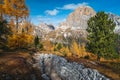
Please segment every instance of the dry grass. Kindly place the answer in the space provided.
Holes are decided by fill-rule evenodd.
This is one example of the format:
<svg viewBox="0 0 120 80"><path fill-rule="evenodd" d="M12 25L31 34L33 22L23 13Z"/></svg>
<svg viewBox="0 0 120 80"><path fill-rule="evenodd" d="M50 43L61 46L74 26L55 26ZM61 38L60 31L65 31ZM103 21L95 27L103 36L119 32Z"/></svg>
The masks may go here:
<svg viewBox="0 0 120 80"><path fill-rule="evenodd" d="M36 69L38 68L34 69L30 63L33 63L31 56L28 52L0 52L0 80L5 80L5 77L1 76L4 75L10 75L12 78L12 80L22 79L23 80L30 80L32 79L31 76L33 74L35 75L37 79L41 80L41 75L39 70Z"/></svg>
<svg viewBox="0 0 120 80"><path fill-rule="evenodd" d="M86 67L98 70L100 73L105 75L113 80L120 80L120 62L112 61L112 59L110 63L110 61L106 61L98 62L94 60L85 59L81 58L82 59L78 58L76 58L70 57L72 58L66 58L70 61L74 61L79 63L83 63Z"/></svg>

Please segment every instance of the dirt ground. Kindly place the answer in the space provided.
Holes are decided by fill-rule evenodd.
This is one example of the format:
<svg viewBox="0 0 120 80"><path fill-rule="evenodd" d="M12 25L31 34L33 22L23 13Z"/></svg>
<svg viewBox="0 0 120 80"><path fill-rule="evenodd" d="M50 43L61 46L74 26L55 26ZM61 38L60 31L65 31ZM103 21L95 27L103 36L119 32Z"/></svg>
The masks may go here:
<svg viewBox="0 0 120 80"><path fill-rule="evenodd" d="M42 80L40 72L37 68L33 68L32 65L33 61L31 55L27 52L21 52L17 51L19 52L15 51L17 52L0 52L0 80L36 80L34 79L38 80Z"/></svg>

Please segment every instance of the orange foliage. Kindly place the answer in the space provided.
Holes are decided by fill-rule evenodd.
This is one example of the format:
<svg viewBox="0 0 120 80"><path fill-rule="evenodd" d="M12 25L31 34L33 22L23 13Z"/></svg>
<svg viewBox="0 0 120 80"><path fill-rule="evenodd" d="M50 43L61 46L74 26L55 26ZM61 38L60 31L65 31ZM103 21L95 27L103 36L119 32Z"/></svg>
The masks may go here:
<svg viewBox="0 0 120 80"><path fill-rule="evenodd" d="M8 47L12 49L17 49L18 47L18 49L22 48L26 48L30 46L31 44L32 46L33 40L33 36L25 33L20 33L22 34L14 34L11 36L9 36L8 41Z"/></svg>
<svg viewBox="0 0 120 80"><path fill-rule="evenodd" d="M63 56L71 57L72 55L72 54L69 49L70 48L66 47L63 46L60 50L60 52L62 55Z"/></svg>
<svg viewBox="0 0 120 80"><path fill-rule="evenodd" d="M0 19L4 18L3 17L4 12L5 13L4 5L2 4L0 4ZM0 3L3 3L3 0L0 0Z"/></svg>
<svg viewBox="0 0 120 80"><path fill-rule="evenodd" d="M80 53L78 44L74 41L72 44L71 49L71 53L72 51L73 56L80 56L79 53Z"/></svg>
<svg viewBox="0 0 120 80"><path fill-rule="evenodd" d="M85 45L83 43L80 47L77 43L77 42L74 41L72 44L71 49L70 47L71 52L73 55L73 57L77 57L78 58L83 57L89 54L86 52Z"/></svg>
<svg viewBox="0 0 120 80"><path fill-rule="evenodd" d="M80 47L75 41L71 44L73 45L69 48L70 47L65 47L65 46L61 44L61 46L60 50L57 49L58 45L57 43L56 45L52 43L48 40L44 40L46 41L43 41L43 44L46 51L51 52L54 54L61 56L65 56L69 58L84 58L85 56L89 56L90 59L95 60L96 60L97 56L91 53L87 52L86 53L85 44L82 44Z"/></svg>
<svg viewBox="0 0 120 80"><path fill-rule="evenodd" d="M2 6L0 5L0 7L3 7L4 10L4 15L6 15L15 20L16 24L15 24L16 25L16 32L18 32L18 29L19 29L19 22L22 21L23 19L26 19L29 16L29 11L25 3L25 0L20 0L19 2L18 0L3 0L4 1L4 4ZM0 11L0 13L2 13L3 14L3 11L2 12ZM1 9L2 9L2 8Z"/></svg>
<svg viewBox="0 0 120 80"><path fill-rule="evenodd" d="M54 45L48 40L46 40L43 42L44 48L46 51L54 51Z"/></svg>
<svg viewBox="0 0 120 80"><path fill-rule="evenodd" d="M23 21L19 28L18 29L19 34L20 33L24 32L30 34L34 33L33 32L33 26L31 22L27 21Z"/></svg>
<svg viewBox="0 0 120 80"><path fill-rule="evenodd" d="M13 19L11 19L9 23L10 28L13 34L14 32L15 34L16 30L15 23Z"/></svg>
<svg viewBox="0 0 120 80"><path fill-rule="evenodd" d="M14 16L18 18L21 17L25 17L29 15L29 11L25 3L25 0L17 1L19 0L4 0L4 7L6 14L11 15L9 16ZM15 8L15 6L16 6L16 7Z"/></svg>
<svg viewBox="0 0 120 80"><path fill-rule="evenodd" d="M66 55L67 57L71 57L72 55L72 54L67 46L65 49Z"/></svg>
<svg viewBox="0 0 120 80"><path fill-rule="evenodd" d="M78 44L74 41L72 44L71 48L70 49L74 57L79 57L83 55L81 54L80 53L80 52Z"/></svg>

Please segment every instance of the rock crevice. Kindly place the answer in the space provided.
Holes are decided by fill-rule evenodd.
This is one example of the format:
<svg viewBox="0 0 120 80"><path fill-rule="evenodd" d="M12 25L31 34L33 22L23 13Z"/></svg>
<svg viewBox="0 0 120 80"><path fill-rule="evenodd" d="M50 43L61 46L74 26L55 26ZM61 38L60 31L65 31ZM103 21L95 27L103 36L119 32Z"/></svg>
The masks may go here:
<svg viewBox="0 0 120 80"><path fill-rule="evenodd" d="M45 80L110 80L110 79L99 73L97 70L84 67L83 64L79 64L75 62L69 62L64 58L54 55L50 54L37 54L36 56L38 57L39 55L39 64L42 75L42 76L44 79Z"/></svg>

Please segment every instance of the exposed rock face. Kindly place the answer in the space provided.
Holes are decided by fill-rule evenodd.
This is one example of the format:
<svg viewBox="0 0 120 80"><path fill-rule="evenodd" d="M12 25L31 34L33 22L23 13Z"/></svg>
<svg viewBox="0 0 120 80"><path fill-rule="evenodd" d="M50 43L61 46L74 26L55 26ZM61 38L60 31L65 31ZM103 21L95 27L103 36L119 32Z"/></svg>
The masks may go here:
<svg viewBox="0 0 120 80"><path fill-rule="evenodd" d="M37 54L36 57L37 55L37 60L39 63L40 68L43 75L41 76L45 79L43 80L51 80L49 79L54 80L111 80L107 78L101 74L96 70L88 68L86 68L82 65L84 64L80 64L73 62L69 62L65 59L61 57L55 55L49 54Z"/></svg>
<svg viewBox="0 0 120 80"><path fill-rule="evenodd" d="M72 39L78 40L76 39L81 39L80 43L81 41L85 42L87 41L87 37L88 33L87 34L86 28L88 27L87 22L90 18L96 15L96 13L91 7L87 6L81 6L79 7L74 11L70 14L69 15L66 20L67 21L65 21L61 23L60 24L57 28L56 30L55 27L53 25L49 25L45 23L41 23L38 27L35 28L35 33L40 36L42 36L43 39L52 40L50 41L60 42L69 43L69 40L67 40L71 38ZM110 19L111 19L115 22L116 26L114 31L116 31L114 32L120 34L120 17L116 15L112 14L108 14Z"/></svg>
<svg viewBox="0 0 120 80"><path fill-rule="evenodd" d="M47 25L49 24L44 23L40 23L40 25L38 27L47 32L54 30L55 30L55 27L51 24Z"/></svg>
<svg viewBox="0 0 120 80"><path fill-rule="evenodd" d="M66 28L80 29L86 29L87 27L87 22L91 16L92 18L96 13L91 7L87 6L81 6L79 7L73 12L69 15L65 22L61 23L60 27L67 29ZM65 28L65 26L66 26L66 27Z"/></svg>
<svg viewBox="0 0 120 80"><path fill-rule="evenodd" d="M52 24L48 24L50 25L47 25L50 30L55 30L55 28Z"/></svg>
<svg viewBox="0 0 120 80"><path fill-rule="evenodd" d="M81 6L79 7L68 16L65 22L62 22L59 26L54 32L54 34L57 34L53 36L51 36L49 37L57 40L55 41L60 40L66 39L65 40L69 38L76 39L81 39L79 38L84 39L85 42L86 40L87 33L86 29L88 25L87 24L87 20L88 22L89 18L93 17L96 13L91 7L87 6ZM51 33L48 34L51 35ZM62 40L61 42L63 42ZM52 33L53 35L53 32Z"/></svg>
<svg viewBox="0 0 120 80"><path fill-rule="evenodd" d="M114 14L110 13L108 13L109 18L113 20L116 25L114 32L115 30L115 34L116 33L120 34L120 16L118 16Z"/></svg>
<svg viewBox="0 0 120 80"><path fill-rule="evenodd" d="M50 32L56 29L55 28L52 24L49 24L49 25L45 23L41 23L40 25L35 27L35 33L33 33L39 36L42 36L43 38Z"/></svg>

